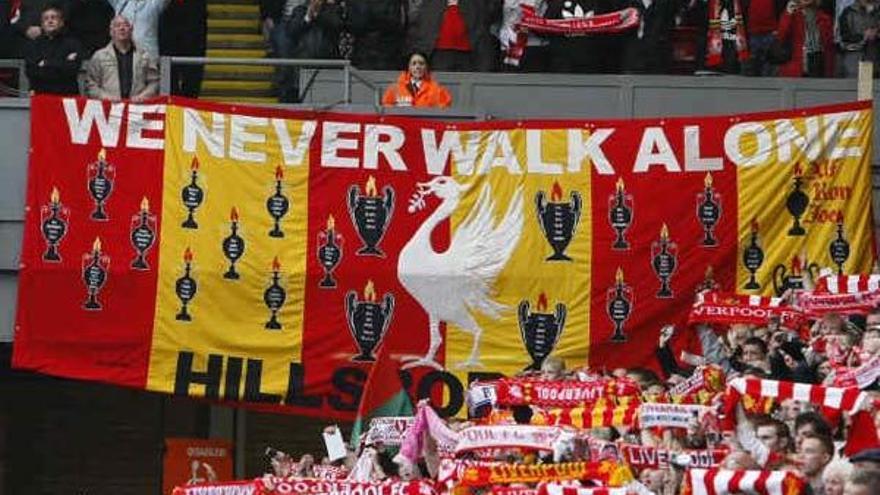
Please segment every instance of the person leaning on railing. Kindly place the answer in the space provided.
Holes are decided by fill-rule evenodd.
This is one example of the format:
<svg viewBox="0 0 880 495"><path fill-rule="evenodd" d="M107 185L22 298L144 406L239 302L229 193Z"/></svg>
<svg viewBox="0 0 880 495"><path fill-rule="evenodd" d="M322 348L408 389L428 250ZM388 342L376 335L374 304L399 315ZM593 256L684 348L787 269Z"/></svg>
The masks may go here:
<svg viewBox="0 0 880 495"><path fill-rule="evenodd" d="M445 108L451 106L452 98L448 90L432 78L427 62L426 56L420 53L412 53L408 59L408 68L401 73L396 82L392 83L385 91L382 101L384 106L395 106L430 107Z"/></svg>

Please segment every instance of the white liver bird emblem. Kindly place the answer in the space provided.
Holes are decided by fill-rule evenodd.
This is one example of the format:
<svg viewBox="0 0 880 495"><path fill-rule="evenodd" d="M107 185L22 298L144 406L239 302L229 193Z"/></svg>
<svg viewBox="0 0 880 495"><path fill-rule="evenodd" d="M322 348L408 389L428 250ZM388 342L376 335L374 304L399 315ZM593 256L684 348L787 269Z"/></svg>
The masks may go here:
<svg viewBox="0 0 880 495"><path fill-rule="evenodd" d="M467 368L480 367L479 346L482 330L474 318L475 312L497 319L507 307L493 300L493 287L496 279L506 265L518 242L523 224L523 201L521 188L516 191L503 217L496 223L491 188L485 184L475 205L452 235L449 247L444 253L435 251L431 243L431 234L435 227L453 213L459 203L461 194L469 188L448 177L438 177L426 183L419 183L409 209L410 214L425 206L424 197L435 194L442 202L422 224L401 251L398 262L398 276L402 285L418 301L429 317L430 344L427 353L422 357L413 357L403 368L422 365L442 369L435 359L442 340L440 321L455 325L473 335L473 344L469 358L458 366Z"/></svg>

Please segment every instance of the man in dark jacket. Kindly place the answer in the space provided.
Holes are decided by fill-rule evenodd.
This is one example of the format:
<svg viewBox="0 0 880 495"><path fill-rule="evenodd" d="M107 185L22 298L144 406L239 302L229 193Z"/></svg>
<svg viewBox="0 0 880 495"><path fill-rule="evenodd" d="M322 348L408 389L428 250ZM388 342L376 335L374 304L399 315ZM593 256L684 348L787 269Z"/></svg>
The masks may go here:
<svg viewBox="0 0 880 495"><path fill-rule="evenodd" d="M641 20L638 28L624 36L623 67L623 72L628 73L663 74L668 72L671 65L672 54L671 35L675 25L675 17L678 12L679 5L677 0L631 0L630 4L639 11Z"/></svg>
<svg viewBox="0 0 880 495"><path fill-rule="evenodd" d="M306 5L299 5L294 9L286 27L291 40L290 52L287 58L304 59L334 59L339 57L338 43L343 24L343 14L341 6L334 0L312 0Z"/></svg>
<svg viewBox="0 0 880 495"><path fill-rule="evenodd" d="M490 26L501 18L501 0L422 0L417 14L416 25L413 30L412 50L427 54L430 58L430 66L432 70L471 71L491 71L495 69L499 51L489 30Z"/></svg>
<svg viewBox="0 0 880 495"><path fill-rule="evenodd" d="M25 48L26 69L32 91L36 93L46 93L68 95L74 95L79 94L77 76L81 63L81 45L75 38L68 36L64 33L64 15L62 9L57 6L49 6L42 11L41 18L41 25L42 35L28 42Z"/></svg>
<svg viewBox="0 0 880 495"><path fill-rule="evenodd" d="M110 41L109 30L110 22L114 16L114 10L106 0L73 0L70 6L70 13L65 17L69 19L68 28L70 35L78 39L83 47L82 57L88 60L95 51L106 46Z"/></svg>
<svg viewBox="0 0 880 495"><path fill-rule="evenodd" d="M206 0L184 0L171 2L161 16L159 26L159 42L161 55L172 56L181 56L204 57L206 52L207 20L207 7ZM204 73L204 65L173 65L171 72L171 94L197 98L201 89L201 84Z"/></svg>
<svg viewBox="0 0 880 495"><path fill-rule="evenodd" d="M551 71L567 73L617 73L620 69L620 55L623 41L620 35L604 33L586 36L574 36L558 35L549 37L549 65ZM610 13L625 7L623 0L548 0L545 18L552 19L575 19Z"/></svg>
<svg viewBox="0 0 880 495"><path fill-rule="evenodd" d="M404 65L403 54L407 25L407 0L347 0L348 16L347 28L355 38L351 61L358 69L377 70L398 70Z"/></svg>

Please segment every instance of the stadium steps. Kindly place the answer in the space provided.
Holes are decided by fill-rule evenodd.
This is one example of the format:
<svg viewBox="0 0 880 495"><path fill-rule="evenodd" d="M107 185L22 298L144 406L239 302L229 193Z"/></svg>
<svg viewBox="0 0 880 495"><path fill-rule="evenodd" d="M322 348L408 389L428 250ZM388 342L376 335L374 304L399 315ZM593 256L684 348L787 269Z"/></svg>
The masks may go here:
<svg viewBox="0 0 880 495"><path fill-rule="evenodd" d="M265 58L267 54L260 27L259 6L252 0L208 0L208 29L206 58ZM272 84L273 67L267 66L227 65L210 65L206 66L202 87L201 96L208 99L235 102L274 102Z"/></svg>

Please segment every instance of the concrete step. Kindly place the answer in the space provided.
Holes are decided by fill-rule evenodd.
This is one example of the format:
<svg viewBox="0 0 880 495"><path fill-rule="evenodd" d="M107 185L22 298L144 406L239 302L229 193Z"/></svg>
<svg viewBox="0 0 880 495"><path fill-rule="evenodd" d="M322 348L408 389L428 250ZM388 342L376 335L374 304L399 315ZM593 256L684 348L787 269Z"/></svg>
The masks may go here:
<svg viewBox="0 0 880 495"><path fill-rule="evenodd" d="M222 39L210 39L210 36L207 42L207 49L233 49L256 50L263 49L265 48L265 44L261 38L254 41L250 41Z"/></svg>
<svg viewBox="0 0 880 495"><path fill-rule="evenodd" d="M213 77L214 74L246 76L254 76L264 78L270 78L274 72L274 68L270 66L259 66L237 65L215 64L213 65L206 65L205 73L206 77L211 76L211 78L217 79L221 77Z"/></svg>
<svg viewBox="0 0 880 495"><path fill-rule="evenodd" d="M273 77L273 73L262 73L240 72L227 72L216 71L212 72L206 72L204 78L205 81L209 80L220 81L271 81Z"/></svg>
<svg viewBox="0 0 880 495"><path fill-rule="evenodd" d="M203 93L199 98L214 101L230 103L257 104L273 104L278 103L278 99L275 97L267 97L233 96L212 96L206 97Z"/></svg>
<svg viewBox="0 0 880 495"><path fill-rule="evenodd" d="M209 36L216 34L254 34L259 35L260 30L258 21L253 19L239 19L233 18L229 19L219 18L209 18L207 22L207 31Z"/></svg>
<svg viewBox="0 0 880 495"><path fill-rule="evenodd" d="M259 21L259 6L255 4L247 4L243 5L233 4L209 4L207 7L208 15L208 19L246 19Z"/></svg>
<svg viewBox="0 0 880 495"><path fill-rule="evenodd" d="M210 0L210 3L216 5L252 5L255 0Z"/></svg>
<svg viewBox="0 0 880 495"><path fill-rule="evenodd" d="M243 58L266 58L266 53L265 49L208 49L206 52L206 57L213 58L224 58L228 57Z"/></svg>
<svg viewBox="0 0 880 495"><path fill-rule="evenodd" d="M211 81L204 81L200 97L219 97L226 98L231 101L239 101L243 98L257 97L264 98L274 98L274 92L271 88L265 89L254 89L244 90L240 89L234 90L206 88L206 85Z"/></svg>
<svg viewBox="0 0 880 495"><path fill-rule="evenodd" d="M266 80L249 81L235 80L221 80L205 79L202 85L202 91L212 91L217 92L224 91L228 93L244 94L256 91L260 92L265 91L271 91L272 85L270 81Z"/></svg>

